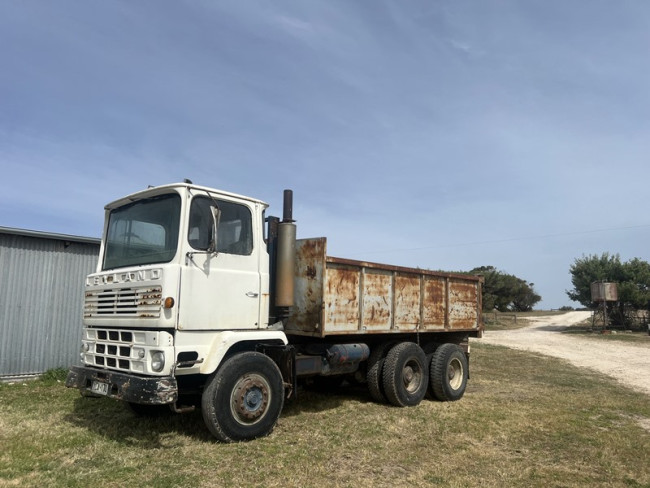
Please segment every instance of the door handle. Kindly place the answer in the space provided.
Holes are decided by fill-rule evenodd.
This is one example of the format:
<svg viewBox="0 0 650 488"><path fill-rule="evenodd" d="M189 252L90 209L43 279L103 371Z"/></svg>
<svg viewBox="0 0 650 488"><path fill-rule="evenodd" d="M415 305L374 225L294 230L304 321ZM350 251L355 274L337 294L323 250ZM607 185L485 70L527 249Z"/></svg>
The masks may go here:
<svg viewBox="0 0 650 488"><path fill-rule="evenodd" d="M250 291L246 293L246 296L252 298L257 298L259 295L260 294Z"/></svg>

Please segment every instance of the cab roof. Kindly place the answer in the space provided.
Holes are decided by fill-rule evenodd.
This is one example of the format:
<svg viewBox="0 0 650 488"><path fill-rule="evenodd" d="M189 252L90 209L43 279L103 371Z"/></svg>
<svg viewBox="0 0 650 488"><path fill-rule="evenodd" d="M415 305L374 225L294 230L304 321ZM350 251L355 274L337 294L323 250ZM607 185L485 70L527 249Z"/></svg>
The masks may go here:
<svg viewBox="0 0 650 488"><path fill-rule="evenodd" d="M106 210L111 210L126 204L142 199L167 193L171 190L178 190L185 189L190 191L193 190L208 193L215 197L222 196L246 201L252 203L261 205L266 208L270 205L261 200L233 193L193 184L194 183L172 183L148 188L144 190L137 192L108 203L105 207Z"/></svg>

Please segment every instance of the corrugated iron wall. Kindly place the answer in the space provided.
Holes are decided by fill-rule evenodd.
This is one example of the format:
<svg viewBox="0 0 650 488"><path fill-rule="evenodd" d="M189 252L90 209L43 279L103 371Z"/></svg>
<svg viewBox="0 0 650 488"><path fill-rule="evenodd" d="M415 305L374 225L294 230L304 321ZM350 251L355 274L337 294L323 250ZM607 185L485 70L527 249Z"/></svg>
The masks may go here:
<svg viewBox="0 0 650 488"><path fill-rule="evenodd" d="M99 251L99 244L6 233L0 233L0 378L41 373L51 368L66 367L77 362L81 335L84 280L86 275L94 271Z"/></svg>

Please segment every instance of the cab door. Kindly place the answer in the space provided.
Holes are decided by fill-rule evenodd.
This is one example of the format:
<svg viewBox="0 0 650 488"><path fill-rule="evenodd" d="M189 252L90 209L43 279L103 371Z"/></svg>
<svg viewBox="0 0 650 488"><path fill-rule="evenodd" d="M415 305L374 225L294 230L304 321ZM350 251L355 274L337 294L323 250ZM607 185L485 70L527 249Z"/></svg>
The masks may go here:
<svg viewBox="0 0 650 488"><path fill-rule="evenodd" d="M181 290L179 312L179 328L185 330L193 329L214 330L259 329L261 282L258 255L259 251L254 245L252 209L242 203L210 198L206 196L194 196L190 206L187 239L190 250L186 254L181 273ZM214 220L210 209L216 205L219 210L216 251L212 252L212 225Z"/></svg>

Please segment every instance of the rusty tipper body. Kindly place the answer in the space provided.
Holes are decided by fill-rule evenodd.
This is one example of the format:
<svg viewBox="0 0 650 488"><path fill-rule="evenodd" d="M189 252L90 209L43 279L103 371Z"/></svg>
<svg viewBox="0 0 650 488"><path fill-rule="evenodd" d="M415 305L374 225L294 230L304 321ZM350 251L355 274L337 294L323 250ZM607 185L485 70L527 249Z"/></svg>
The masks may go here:
<svg viewBox="0 0 650 488"><path fill-rule="evenodd" d="M399 407L417 406L427 394L443 402L462 398L469 376L469 338L482 335L480 277L356 261L327 256L326 238L296 240L296 227L292 212L292 192L285 191L283 218L265 217L266 204L259 200L184 182L147 189L108 204L97 271L86 279L80 366L72 366L65 386L79 388L85 396L104 396L127 402L136 413L147 416L164 407L180 413L199 407L209 431L222 442L249 440L271 433L287 398L296 396L301 383L339 384L346 380L366 384L372 399Z"/></svg>
<svg viewBox="0 0 650 488"><path fill-rule="evenodd" d="M434 332L479 337L481 333L481 282L479 277L408 268L330 257L326 255L326 238L297 240L296 251L296 301L285 328L287 334L324 338L328 336L365 334L405 334Z"/></svg>

